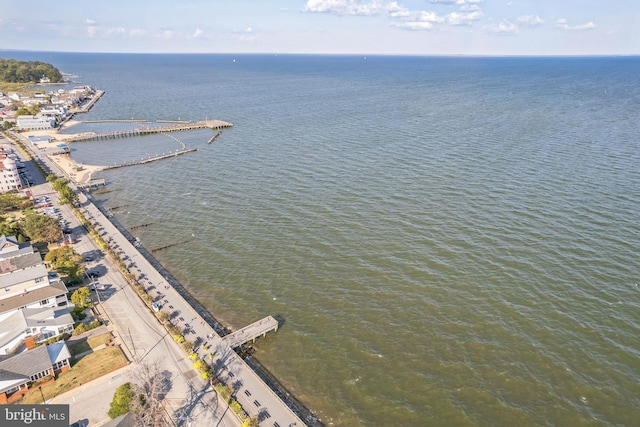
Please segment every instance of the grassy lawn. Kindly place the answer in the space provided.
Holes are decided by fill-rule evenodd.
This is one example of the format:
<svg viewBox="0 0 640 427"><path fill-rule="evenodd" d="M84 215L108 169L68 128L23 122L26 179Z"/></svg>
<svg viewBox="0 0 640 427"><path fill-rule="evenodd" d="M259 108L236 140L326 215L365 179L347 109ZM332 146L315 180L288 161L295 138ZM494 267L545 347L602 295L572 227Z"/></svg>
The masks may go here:
<svg viewBox="0 0 640 427"><path fill-rule="evenodd" d="M110 333L105 333L103 334L91 337L88 339L88 343L91 348L94 349L103 344L105 344L110 341L112 337Z"/></svg>
<svg viewBox="0 0 640 427"><path fill-rule="evenodd" d="M83 339L69 346L70 353L74 356L75 356L86 351L92 350L88 343L87 340Z"/></svg>
<svg viewBox="0 0 640 427"><path fill-rule="evenodd" d="M0 91L6 92L13 91L18 91L22 92L22 88L26 87L33 84L33 83L29 84L23 83L18 83L0 82Z"/></svg>
<svg viewBox="0 0 640 427"><path fill-rule="evenodd" d="M107 348L94 352L83 357L72 366L71 370L61 373L55 381L42 387L42 391L46 400L66 392L127 364L126 360L119 349L116 347L107 347ZM35 390L24 397L20 403L25 404L31 404L42 403L42 398L39 392Z"/></svg>
<svg viewBox="0 0 640 427"><path fill-rule="evenodd" d="M74 343L74 344L69 346L69 349L72 355L77 355L84 352L97 348L97 347L110 341L111 337L110 333L105 333L100 335L91 337L87 339L83 339Z"/></svg>

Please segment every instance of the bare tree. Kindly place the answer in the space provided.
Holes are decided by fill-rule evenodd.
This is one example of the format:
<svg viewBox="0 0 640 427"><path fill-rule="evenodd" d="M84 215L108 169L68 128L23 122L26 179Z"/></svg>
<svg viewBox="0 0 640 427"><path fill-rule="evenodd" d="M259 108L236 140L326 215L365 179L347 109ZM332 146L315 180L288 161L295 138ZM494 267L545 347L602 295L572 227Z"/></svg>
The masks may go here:
<svg viewBox="0 0 640 427"><path fill-rule="evenodd" d="M159 360L151 362L147 361L141 362L132 373L132 387L133 397L131 401L131 412L135 415L136 426L153 427L157 427L169 425L163 403L165 397L171 388L172 384L172 373L163 369Z"/></svg>

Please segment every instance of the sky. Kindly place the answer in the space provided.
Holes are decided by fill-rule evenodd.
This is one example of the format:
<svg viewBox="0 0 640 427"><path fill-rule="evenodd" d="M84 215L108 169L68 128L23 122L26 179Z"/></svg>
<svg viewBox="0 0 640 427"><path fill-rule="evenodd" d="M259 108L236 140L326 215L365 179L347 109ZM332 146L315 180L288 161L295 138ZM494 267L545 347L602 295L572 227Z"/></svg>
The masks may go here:
<svg viewBox="0 0 640 427"><path fill-rule="evenodd" d="M99 1L75 0L27 0L23 2L0 0L0 49L83 52L188 53L282 53L436 55L640 55L640 0L284 0L121 0Z"/></svg>

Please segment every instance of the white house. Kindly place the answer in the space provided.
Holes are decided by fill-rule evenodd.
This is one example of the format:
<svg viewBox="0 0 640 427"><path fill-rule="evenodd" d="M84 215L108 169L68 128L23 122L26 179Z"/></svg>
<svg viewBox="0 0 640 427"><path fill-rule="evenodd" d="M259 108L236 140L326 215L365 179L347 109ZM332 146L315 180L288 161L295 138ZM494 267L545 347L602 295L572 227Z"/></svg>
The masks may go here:
<svg viewBox="0 0 640 427"><path fill-rule="evenodd" d="M34 252L32 246L28 243L19 245L15 237L2 235L0 239L0 330L4 330L3 322L11 317L17 311L25 309L35 309L67 307L68 303L67 296L68 291L64 283L58 279L52 280L39 254Z"/></svg>
<svg viewBox="0 0 640 427"><path fill-rule="evenodd" d="M73 331L74 321L66 308L60 309L50 308L25 309L14 311L5 319L1 322L2 328L0 331L0 354L10 354L16 351L23 343L28 338L32 338L35 343L41 342L58 335L65 333L70 333Z"/></svg>

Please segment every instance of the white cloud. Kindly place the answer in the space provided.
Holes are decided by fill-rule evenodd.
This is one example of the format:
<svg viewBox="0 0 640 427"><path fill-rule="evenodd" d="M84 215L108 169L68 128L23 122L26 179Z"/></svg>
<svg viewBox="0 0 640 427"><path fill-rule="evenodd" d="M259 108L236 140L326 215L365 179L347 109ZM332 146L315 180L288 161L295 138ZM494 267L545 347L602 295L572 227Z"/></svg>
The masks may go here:
<svg viewBox="0 0 640 427"><path fill-rule="evenodd" d="M396 1L374 0L308 0L302 11L328 13L340 15L360 15L364 16L377 15L386 15L392 19L391 26L411 30L428 30L437 25L467 26L484 17L478 4L484 0L429 0L433 3L459 6L459 11L452 12L444 17L435 12L423 10L412 10L400 5Z"/></svg>
<svg viewBox="0 0 640 427"><path fill-rule="evenodd" d="M458 5L475 4L480 3L484 0L430 0L431 3L452 4Z"/></svg>
<svg viewBox="0 0 640 427"><path fill-rule="evenodd" d="M558 19L555 24L556 28L564 30L584 30L593 29L597 27L593 22L589 22L584 24L572 26L569 25L566 19Z"/></svg>
<svg viewBox="0 0 640 427"><path fill-rule="evenodd" d="M106 34L107 36L118 35L126 34L126 29L122 27L117 27L115 28L109 28L106 32Z"/></svg>
<svg viewBox="0 0 640 427"><path fill-rule="evenodd" d="M87 36L90 38L92 38L96 36L97 32L97 27L92 25L86 27Z"/></svg>
<svg viewBox="0 0 640 427"><path fill-rule="evenodd" d="M462 11L467 12L473 12L482 10L480 8L477 4L465 4L460 7L461 12Z"/></svg>
<svg viewBox="0 0 640 427"><path fill-rule="evenodd" d="M174 34L174 32L170 30L163 30L161 34L160 33L160 37L166 40L168 40L172 38Z"/></svg>
<svg viewBox="0 0 640 427"><path fill-rule="evenodd" d="M146 31L142 29L136 28L137 29L133 29L129 30L129 35L133 37L135 37L142 36L146 34Z"/></svg>
<svg viewBox="0 0 640 427"><path fill-rule="evenodd" d="M518 26L508 21L503 20L501 23L492 27L486 27L485 30L493 33L505 35L513 35L518 34L519 30Z"/></svg>
<svg viewBox="0 0 640 427"><path fill-rule="evenodd" d="M247 27L246 29L237 33L234 38L238 41L243 42L252 42L254 41L258 38L258 34L251 28L253 27Z"/></svg>
<svg viewBox="0 0 640 427"><path fill-rule="evenodd" d="M366 16L382 14L394 12L403 9L394 1L371 0L367 1L351 0L308 0L303 10L309 12L314 12L329 13L341 15L362 15Z"/></svg>
<svg viewBox="0 0 640 427"><path fill-rule="evenodd" d="M433 28L434 24L443 23L445 19L432 12L422 11L410 12L404 15L401 20L393 24L394 26L410 30L428 30Z"/></svg>
<svg viewBox="0 0 640 427"><path fill-rule="evenodd" d="M446 22L451 25L470 25L472 21L475 21L481 18L484 15L478 9L477 11L460 13L454 12L451 13L446 16Z"/></svg>
<svg viewBox="0 0 640 427"><path fill-rule="evenodd" d="M527 16L522 16L517 19L518 24L522 25L523 26L533 27L537 26L542 25L544 21L538 16L536 15L525 15Z"/></svg>
<svg viewBox="0 0 640 427"><path fill-rule="evenodd" d="M93 25L97 24L97 21L96 21L92 19L87 18L85 21L86 24L89 25Z"/></svg>
<svg viewBox="0 0 640 427"><path fill-rule="evenodd" d="M191 37L194 38L199 38L203 36L204 35L204 31L199 28L196 28L196 29L192 35Z"/></svg>

